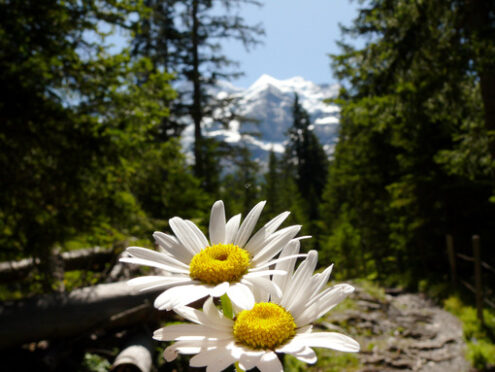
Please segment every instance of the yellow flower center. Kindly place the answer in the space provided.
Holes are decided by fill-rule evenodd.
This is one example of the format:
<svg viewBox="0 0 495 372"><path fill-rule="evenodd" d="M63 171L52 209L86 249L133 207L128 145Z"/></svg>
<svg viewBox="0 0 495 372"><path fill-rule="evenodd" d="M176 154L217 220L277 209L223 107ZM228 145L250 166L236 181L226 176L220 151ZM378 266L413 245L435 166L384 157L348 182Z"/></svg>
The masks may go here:
<svg viewBox="0 0 495 372"><path fill-rule="evenodd" d="M208 284L218 284L224 282L234 282L239 280L248 270L250 263L250 257L247 251L233 244L218 244L207 247L193 257L190 263L190 277L201 281Z"/></svg>
<svg viewBox="0 0 495 372"><path fill-rule="evenodd" d="M245 310L239 313L235 321L233 328L234 337L237 341L254 349L273 349L283 344L288 340L295 335L296 325L292 316L289 312L279 305L272 303L258 303L250 310Z"/></svg>

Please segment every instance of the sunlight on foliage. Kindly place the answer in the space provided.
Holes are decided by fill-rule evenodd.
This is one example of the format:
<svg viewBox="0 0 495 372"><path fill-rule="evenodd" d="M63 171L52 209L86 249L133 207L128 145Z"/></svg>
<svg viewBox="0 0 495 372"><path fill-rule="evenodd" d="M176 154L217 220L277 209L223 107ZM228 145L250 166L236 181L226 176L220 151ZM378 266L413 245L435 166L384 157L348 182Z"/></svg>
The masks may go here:
<svg viewBox="0 0 495 372"><path fill-rule="evenodd" d="M444 307L450 312L457 316L462 321L464 335L467 345L467 349L466 356L474 367L481 370L485 369L490 365L495 365L495 344L493 338L495 334L495 311L486 309L483 310L485 322L484 328L477 317L476 309L470 306L465 306L458 297L452 296L444 301Z"/></svg>

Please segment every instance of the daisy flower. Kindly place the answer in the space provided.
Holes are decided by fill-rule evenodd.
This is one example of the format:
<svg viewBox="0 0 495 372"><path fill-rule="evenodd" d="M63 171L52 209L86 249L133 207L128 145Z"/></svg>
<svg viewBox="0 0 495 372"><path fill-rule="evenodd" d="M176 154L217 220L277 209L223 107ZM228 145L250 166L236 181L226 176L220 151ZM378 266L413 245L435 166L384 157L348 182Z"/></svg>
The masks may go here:
<svg viewBox="0 0 495 372"><path fill-rule="evenodd" d="M253 291L259 291L259 287L274 293L278 291L275 284L268 277L273 274L285 274L284 271L268 268L279 260L272 260L289 241L293 239L300 229L298 225L288 227L277 231L279 227L288 216L290 212L284 212L273 219L252 235L253 231L266 202L260 202L251 210L242 223L240 213L226 221L223 201L216 201L212 207L209 226L209 242L201 231L193 222L176 217L169 220L169 224L175 236L159 232L153 234L161 252L139 247L130 247L126 249L128 256L119 260L124 262L154 267L163 270L162 275L146 276L131 279L128 283L139 290L164 289L154 302L155 307L161 310L170 310L178 306L183 306L207 296L218 297L227 294L234 305L243 308L251 308L255 302Z"/></svg>
<svg viewBox="0 0 495 372"><path fill-rule="evenodd" d="M173 361L178 354L196 354L189 360L192 367L207 367L206 372L221 371L236 362L243 371L256 367L262 372L280 372L284 369L276 353L287 353L306 363L316 363L317 357L312 347L321 347L347 352L359 352L359 344L350 337L334 332L313 332L311 324L334 307L355 289L347 283L325 288L332 268L327 268L324 272L313 275L317 259L317 252L312 250L294 273L295 258L277 262L277 268L289 271L289 276L275 276L274 280L282 291L277 295L257 294L257 300L262 299L250 309L238 309L233 319L228 318L216 308L211 297L206 301L201 312L186 306L174 309L179 315L196 324L183 324L167 326L154 332L154 339L162 341L177 341L165 349L164 356L167 361ZM280 256L290 257L299 251L299 241L291 241Z"/></svg>

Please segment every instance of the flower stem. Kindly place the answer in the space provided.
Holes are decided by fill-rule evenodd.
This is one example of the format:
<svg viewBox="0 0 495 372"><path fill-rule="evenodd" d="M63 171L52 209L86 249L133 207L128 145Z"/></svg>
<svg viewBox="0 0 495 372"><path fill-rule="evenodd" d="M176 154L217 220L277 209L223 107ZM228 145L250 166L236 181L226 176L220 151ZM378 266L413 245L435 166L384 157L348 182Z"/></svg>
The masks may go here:
<svg viewBox="0 0 495 372"><path fill-rule="evenodd" d="M235 364L236 372L246 372L239 366L239 362L235 362Z"/></svg>
<svg viewBox="0 0 495 372"><path fill-rule="evenodd" d="M224 316L230 319L233 319L233 313L232 304L227 294L225 294L221 296L221 301L222 309Z"/></svg>

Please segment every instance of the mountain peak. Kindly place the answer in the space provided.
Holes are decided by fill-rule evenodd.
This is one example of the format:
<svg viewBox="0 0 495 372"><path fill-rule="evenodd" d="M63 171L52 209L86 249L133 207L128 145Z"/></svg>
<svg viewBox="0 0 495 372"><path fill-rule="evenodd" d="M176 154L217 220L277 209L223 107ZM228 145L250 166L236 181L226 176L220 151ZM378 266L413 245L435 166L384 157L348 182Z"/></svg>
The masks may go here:
<svg viewBox="0 0 495 372"><path fill-rule="evenodd" d="M205 136L218 138L232 144L243 142L251 151L254 158L266 165L268 153L272 148L275 152L282 152L287 142L287 132L293 120L292 115L292 108L295 92L299 95L300 102L310 115L313 129L326 150L331 153L337 139L338 117L339 110L337 106L327 104L323 100L336 96L338 89L338 85L319 85L298 76L283 80L275 78L267 74L263 74L247 89L237 88L231 84L219 84L216 88L216 95L226 95L235 94L239 99L238 103L239 113L242 117L256 120L257 123L233 121L227 128L211 123L205 126ZM191 123L183 134L183 143L192 144L193 128ZM258 136L252 134L258 132Z"/></svg>
<svg viewBox="0 0 495 372"><path fill-rule="evenodd" d="M267 74L263 74L247 89L264 88L268 85L272 85L276 86L279 85L280 82L281 81Z"/></svg>
<svg viewBox="0 0 495 372"><path fill-rule="evenodd" d="M298 87L306 85L316 85L312 82L305 80L302 76L297 76L290 78L282 80L273 77L267 74L263 74L247 89L251 90L259 88L265 88L270 85L276 87L281 90L287 91L289 89L293 90L297 90Z"/></svg>

